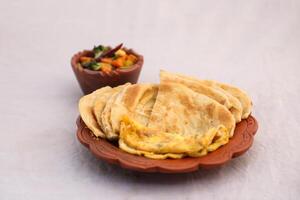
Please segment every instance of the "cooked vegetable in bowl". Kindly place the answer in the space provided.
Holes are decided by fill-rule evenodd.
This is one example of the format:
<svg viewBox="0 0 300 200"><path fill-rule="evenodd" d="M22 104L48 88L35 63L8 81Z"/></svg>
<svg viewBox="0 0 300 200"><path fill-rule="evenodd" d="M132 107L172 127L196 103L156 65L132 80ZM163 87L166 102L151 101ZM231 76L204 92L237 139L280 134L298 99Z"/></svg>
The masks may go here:
<svg viewBox="0 0 300 200"><path fill-rule="evenodd" d="M114 48L110 48L109 46L98 45L100 46L94 46L91 56L83 56L79 58L80 64L83 68L89 69L95 71L101 71L107 73L111 73L113 70L118 69L126 69L131 67L137 62L138 58L134 55L130 53L128 53L123 49L122 48L122 44L121 44Z"/></svg>
<svg viewBox="0 0 300 200"><path fill-rule="evenodd" d="M139 75L143 65L143 56L131 49L128 49L121 44L113 48L106 46L102 45L96 46L91 50L86 50L76 53L71 59L71 64L73 71L80 86L83 92L86 94L90 93L99 88L107 86L115 87L129 82L133 84L137 82Z"/></svg>

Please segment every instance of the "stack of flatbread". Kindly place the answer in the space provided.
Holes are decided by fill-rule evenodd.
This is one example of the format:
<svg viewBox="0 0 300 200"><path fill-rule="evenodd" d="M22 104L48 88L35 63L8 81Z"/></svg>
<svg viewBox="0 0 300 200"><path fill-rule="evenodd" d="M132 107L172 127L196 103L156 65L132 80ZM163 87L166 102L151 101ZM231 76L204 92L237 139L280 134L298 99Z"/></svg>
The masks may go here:
<svg viewBox="0 0 300 200"><path fill-rule="evenodd" d="M155 159L176 158L181 158L185 156L197 157L205 155L209 152L213 151L227 143L234 133L235 125L243 119L247 118L250 114L252 105L251 100L245 92L236 87L210 80L201 80L179 74L162 71L160 71L160 84L132 84L128 83L114 88L106 87L97 90L92 93L81 98L79 102L79 109L81 117L87 126L96 137L105 138L109 140L117 140L121 149L131 154L142 155L146 157Z"/></svg>

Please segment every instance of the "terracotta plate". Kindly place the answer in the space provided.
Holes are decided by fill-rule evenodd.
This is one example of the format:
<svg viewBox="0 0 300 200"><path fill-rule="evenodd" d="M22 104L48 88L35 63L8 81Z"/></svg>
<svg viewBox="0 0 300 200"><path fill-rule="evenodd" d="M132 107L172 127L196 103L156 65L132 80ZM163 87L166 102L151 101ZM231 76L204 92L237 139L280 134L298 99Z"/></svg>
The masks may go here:
<svg viewBox="0 0 300 200"><path fill-rule="evenodd" d="M156 160L130 154L123 151L113 144L103 139L95 138L79 116L76 123L78 127L77 134L79 141L91 151L95 156L108 162L119 165L124 168L138 171L147 172L176 173L183 173L195 171L201 168L209 168L221 165L227 162L233 158L241 155L247 151L251 146L253 142L254 136L258 128L257 120L252 116L251 116L237 124L233 138L230 139L229 143L212 152L205 156L197 158L191 158L189 157L181 159L176 159Z"/></svg>

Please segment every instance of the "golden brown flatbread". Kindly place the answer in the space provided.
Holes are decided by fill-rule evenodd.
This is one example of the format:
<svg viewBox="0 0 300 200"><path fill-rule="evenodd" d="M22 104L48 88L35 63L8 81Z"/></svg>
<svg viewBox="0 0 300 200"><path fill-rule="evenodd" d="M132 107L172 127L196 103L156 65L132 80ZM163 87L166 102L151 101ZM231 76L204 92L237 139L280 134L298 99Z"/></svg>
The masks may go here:
<svg viewBox="0 0 300 200"><path fill-rule="evenodd" d="M104 106L101 108L101 105L98 105L98 109L99 109L103 109L102 110L102 112L98 112L97 116L97 120L100 125L102 129L105 134L106 138L110 140L114 140L118 139L118 134L114 132L112 128L111 115L111 110L114 102L118 96L119 95L120 95L125 88L130 86L132 84L128 83L127 84L113 88L113 92L112 93L107 100Z"/></svg>
<svg viewBox="0 0 300 200"><path fill-rule="evenodd" d="M160 79L161 83L168 82L179 83L184 85L188 87L194 91L205 95L215 100L221 104L226 106L231 112L234 116L236 122L240 122L241 121L242 111L242 106L238 99L235 97L230 93L226 91L217 84L216 82L212 81L205 81L201 80L188 76L183 75L181 74L168 72L161 70L160 73Z"/></svg>
<svg viewBox="0 0 300 200"><path fill-rule="evenodd" d="M153 106L155 102L158 89L158 86L155 84L135 84L127 87L118 95L112 105L110 117L111 121L112 129L114 133L118 134L120 129L120 121L124 115L129 116L136 121L144 125L147 125L148 119L151 113Z"/></svg>
<svg viewBox="0 0 300 200"><path fill-rule="evenodd" d="M235 125L235 121L232 115L225 106L206 96L195 92L180 84L168 83L164 84L160 84L156 100L151 113L147 127L136 122L128 117L123 118L121 126L120 137L119 142L124 143L132 149L139 151L161 154L169 153L174 154L180 154L192 156L200 156L205 155L208 151L212 151L227 143L229 139L229 135L234 131ZM128 149L122 149L125 151Z"/></svg>
<svg viewBox="0 0 300 200"><path fill-rule="evenodd" d="M96 99L108 93L112 90L112 88L107 86L97 90L90 94L82 97L79 101L79 109L80 115L82 119L88 128L92 131L95 136L105 138L105 134L104 133L97 122L96 118L93 112L93 107Z"/></svg>

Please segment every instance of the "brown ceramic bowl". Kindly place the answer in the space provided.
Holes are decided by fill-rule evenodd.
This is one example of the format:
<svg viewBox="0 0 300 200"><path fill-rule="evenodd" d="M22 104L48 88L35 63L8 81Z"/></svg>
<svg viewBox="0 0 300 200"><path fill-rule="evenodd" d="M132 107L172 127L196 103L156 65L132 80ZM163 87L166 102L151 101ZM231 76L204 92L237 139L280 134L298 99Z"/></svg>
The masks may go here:
<svg viewBox="0 0 300 200"><path fill-rule="evenodd" d="M233 158L241 155L247 151L251 146L253 142L255 133L259 127L255 118L250 115L248 118L237 124L234 135L227 144L203 157L193 158L189 157L181 159L175 159L155 160L140 156L130 154L121 150L121 149L104 139L95 138L88 128L86 126L81 118L79 117L76 122L78 127L77 133L77 137L81 143L89 149L95 156L108 162L119 165L124 168L144 172L176 173L185 173L195 171L201 168L210 168L222 165L229 161Z"/></svg>
<svg viewBox="0 0 300 200"><path fill-rule="evenodd" d="M143 56L136 53L134 50L130 49L123 48L126 52L135 55L139 60L131 67L127 69L119 69L113 70L112 74L103 73L102 71L95 71L83 68L79 64L79 58L83 56L91 56L93 51L86 50L78 53L73 56L71 60L71 65L76 77L79 84L84 94L88 94L102 87L109 86L113 87L124 84L128 82L133 83L131 84L137 83L139 76L143 63Z"/></svg>

